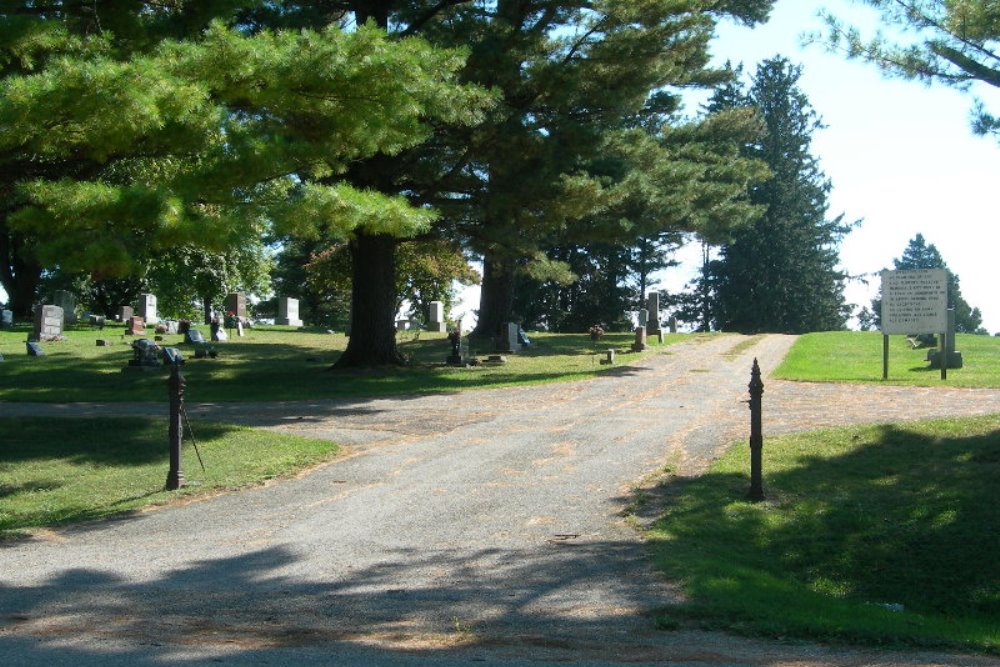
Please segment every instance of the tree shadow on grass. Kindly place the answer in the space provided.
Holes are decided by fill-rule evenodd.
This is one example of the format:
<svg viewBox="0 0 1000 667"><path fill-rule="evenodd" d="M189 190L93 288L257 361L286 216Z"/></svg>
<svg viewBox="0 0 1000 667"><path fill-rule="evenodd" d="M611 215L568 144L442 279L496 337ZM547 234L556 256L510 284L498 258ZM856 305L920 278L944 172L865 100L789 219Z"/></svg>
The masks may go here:
<svg viewBox="0 0 1000 667"><path fill-rule="evenodd" d="M672 538L653 545L669 572L689 576L693 610L710 601L717 609L709 614L753 614L759 617L743 619L759 627L782 627L794 606L808 601L809 613L830 614L828 632L834 635L836 623L857 624L857 616L876 612L892 615L877 605L901 605L904 610L942 619L978 619L987 625L1000 617L1000 498L995 481L1000 473L1000 431L975 436L935 438L897 426L882 426L871 441L840 456L820 457L801 450L792 464L769 473L767 444L764 451L765 489L769 503L753 505L744 502L750 484L745 474L715 471L695 480L667 484L661 491L675 503L661 524ZM770 598L773 616L761 618L748 601Z"/></svg>

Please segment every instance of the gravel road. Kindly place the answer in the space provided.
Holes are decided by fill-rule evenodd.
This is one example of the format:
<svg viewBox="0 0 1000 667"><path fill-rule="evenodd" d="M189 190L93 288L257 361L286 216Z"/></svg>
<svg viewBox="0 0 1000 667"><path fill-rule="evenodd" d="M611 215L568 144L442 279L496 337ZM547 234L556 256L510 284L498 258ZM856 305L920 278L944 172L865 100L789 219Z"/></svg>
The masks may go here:
<svg viewBox="0 0 1000 667"><path fill-rule="evenodd" d="M624 516L636 486L667 464L682 474L698 474L726 442L746 434L747 411L744 403L751 360L758 356L765 373L780 361L793 339L766 335L745 350L736 336L686 343L592 380L524 388L384 399L188 406L194 414L345 442L347 455L296 480L143 513L125 519L39 533L30 539L0 544L0 665L387 664L525 664L828 665L998 665L986 657L857 651L741 639L715 633L655 631L651 612L681 598L675 586L655 574L646 559L639 534ZM765 424L768 434L829 424L1000 411L1000 390L936 390L933 402L913 397L922 389L776 382L765 378ZM163 405L40 405L0 403L0 417L22 414L162 414Z"/></svg>

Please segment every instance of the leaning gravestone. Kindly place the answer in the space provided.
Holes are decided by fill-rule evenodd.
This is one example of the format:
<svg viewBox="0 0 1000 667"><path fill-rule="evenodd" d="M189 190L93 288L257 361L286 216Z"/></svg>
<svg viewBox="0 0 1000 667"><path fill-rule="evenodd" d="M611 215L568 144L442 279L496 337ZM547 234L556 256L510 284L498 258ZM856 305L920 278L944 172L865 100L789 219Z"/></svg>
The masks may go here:
<svg viewBox="0 0 1000 667"><path fill-rule="evenodd" d="M302 326L303 322L299 317L299 303L298 299L285 297L278 300L278 316L275 321L275 324L293 326Z"/></svg>
<svg viewBox="0 0 1000 667"><path fill-rule="evenodd" d="M0 328L9 328L13 326L13 312L7 309L0 311Z"/></svg>
<svg viewBox="0 0 1000 667"><path fill-rule="evenodd" d="M152 325L158 323L159 319L157 313L157 299L155 295L149 294L142 294L139 300L139 315L143 317L145 323Z"/></svg>
<svg viewBox="0 0 1000 667"><path fill-rule="evenodd" d="M428 331L443 332L447 331L447 326L444 315L444 304L440 301L431 301L429 305L429 319L427 327Z"/></svg>
<svg viewBox="0 0 1000 667"><path fill-rule="evenodd" d="M128 320L126 330L126 335L132 335L137 336L146 335L144 319L140 316L133 316Z"/></svg>
<svg viewBox="0 0 1000 667"><path fill-rule="evenodd" d="M34 327L32 336L34 340L41 341L56 340L60 339L63 331L64 312L61 307L53 305L43 305L37 307L35 315Z"/></svg>
<svg viewBox="0 0 1000 667"><path fill-rule="evenodd" d="M55 290L53 294L53 304L63 309L64 324L72 324L76 322L77 318L75 313L76 301L75 296L71 293L65 290Z"/></svg>

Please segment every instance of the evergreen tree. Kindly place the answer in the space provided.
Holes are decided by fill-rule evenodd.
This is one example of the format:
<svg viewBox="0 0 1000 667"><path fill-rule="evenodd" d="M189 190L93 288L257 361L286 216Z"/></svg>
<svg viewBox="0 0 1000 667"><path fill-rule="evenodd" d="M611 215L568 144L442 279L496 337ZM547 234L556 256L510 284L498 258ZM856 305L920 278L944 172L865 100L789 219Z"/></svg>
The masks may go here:
<svg viewBox="0 0 1000 667"><path fill-rule="evenodd" d="M839 241L849 228L840 217L827 220L827 198L830 186L810 151L811 134L822 125L797 84L801 71L780 56L761 63L743 103L758 111L766 130L763 139L747 148L747 154L764 162L772 172L770 178L751 189L751 200L765 209L760 219L734 232L732 241L722 245L719 259L709 266L717 289L717 319L721 329L748 332L770 331L796 333L843 328L848 314L843 299L844 274L836 269ZM731 91L724 91L729 104L734 97Z"/></svg>
<svg viewBox="0 0 1000 667"><path fill-rule="evenodd" d="M947 275L948 307L955 310L956 332L961 333L987 333L982 328L982 315L979 309L971 307L962 296L959 277L949 269L942 256L934 244L928 244L922 234L918 233L908 244L900 257L893 260L894 268L898 270L933 269L946 269ZM881 297L872 300L872 310L876 328L881 326Z"/></svg>

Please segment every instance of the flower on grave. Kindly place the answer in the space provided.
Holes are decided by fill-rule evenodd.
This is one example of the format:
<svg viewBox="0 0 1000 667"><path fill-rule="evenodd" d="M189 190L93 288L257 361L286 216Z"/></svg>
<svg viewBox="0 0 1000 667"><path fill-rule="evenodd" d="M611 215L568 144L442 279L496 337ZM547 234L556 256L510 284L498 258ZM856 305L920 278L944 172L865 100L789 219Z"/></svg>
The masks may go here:
<svg viewBox="0 0 1000 667"><path fill-rule="evenodd" d="M603 336L605 332L603 328L600 324L595 324L590 327L588 331L592 340L597 341Z"/></svg>

